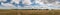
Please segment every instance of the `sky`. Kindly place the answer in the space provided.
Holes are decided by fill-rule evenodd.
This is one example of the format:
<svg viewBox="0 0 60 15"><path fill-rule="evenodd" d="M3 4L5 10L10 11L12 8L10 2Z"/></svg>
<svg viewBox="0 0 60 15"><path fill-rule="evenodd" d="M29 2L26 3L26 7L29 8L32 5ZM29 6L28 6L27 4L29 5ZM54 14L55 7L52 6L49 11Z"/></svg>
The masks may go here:
<svg viewBox="0 0 60 15"><path fill-rule="evenodd" d="M59 3L60 3L60 1L58 0L57 0L55 4L53 3L55 2L51 1L52 3L47 2L49 1L45 1L47 4L45 4L44 5L44 0L43 1L39 0L0 0L0 9L56 9L54 8L59 9L60 7L60 5L56 4Z"/></svg>

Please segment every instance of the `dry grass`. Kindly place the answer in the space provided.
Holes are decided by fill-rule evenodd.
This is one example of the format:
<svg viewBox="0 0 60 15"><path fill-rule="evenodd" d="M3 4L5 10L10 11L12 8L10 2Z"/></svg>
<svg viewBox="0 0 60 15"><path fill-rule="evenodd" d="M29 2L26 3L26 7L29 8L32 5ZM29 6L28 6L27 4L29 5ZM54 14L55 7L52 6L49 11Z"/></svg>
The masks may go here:
<svg viewBox="0 0 60 15"><path fill-rule="evenodd" d="M48 12L50 11L46 10L20 10L20 14L23 15L48 15ZM19 11L19 10L18 9L18 11Z"/></svg>
<svg viewBox="0 0 60 15"><path fill-rule="evenodd" d="M0 10L0 15L60 15L60 10L16 10L18 11L14 10Z"/></svg>
<svg viewBox="0 0 60 15"><path fill-rule="evenodd" d="M16 10L0 10L0 15L16 15Z"/></svg>
<svg viewBox="0 0 60 15"><path fill-rule="evenodd" d="M19 11L21 15L60 15L60 10L18 10L18 13Z"/></svg>

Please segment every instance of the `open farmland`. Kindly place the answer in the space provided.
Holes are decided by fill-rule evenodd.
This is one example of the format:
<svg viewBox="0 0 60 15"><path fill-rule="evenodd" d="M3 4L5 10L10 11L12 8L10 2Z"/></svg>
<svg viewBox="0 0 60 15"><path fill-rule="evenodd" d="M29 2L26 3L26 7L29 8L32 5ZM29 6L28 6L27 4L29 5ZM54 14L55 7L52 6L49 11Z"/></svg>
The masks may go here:
<svg viewBox="0 0 60 15"><path fill-rule="evenodd" d="M60 15L60 10L0 10L0 15Z"/></svg>

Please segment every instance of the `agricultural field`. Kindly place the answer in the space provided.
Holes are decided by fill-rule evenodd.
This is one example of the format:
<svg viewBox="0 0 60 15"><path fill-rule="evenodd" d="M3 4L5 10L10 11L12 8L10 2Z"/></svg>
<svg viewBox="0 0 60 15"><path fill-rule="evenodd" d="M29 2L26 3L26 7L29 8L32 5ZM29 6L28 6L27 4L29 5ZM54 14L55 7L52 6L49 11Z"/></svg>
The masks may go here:
<svg viewBox="0 0 60 15"><path fill-rule="evenodd" d="M0 10L0 15L16 15L16 10Z"/></svg>
<svg viewBox="0 0 60 15"><path fill-rule="evenodd" d="M30 10L0 10L0 15L60 15L60 10L32 10L28 9Z"/></svg>

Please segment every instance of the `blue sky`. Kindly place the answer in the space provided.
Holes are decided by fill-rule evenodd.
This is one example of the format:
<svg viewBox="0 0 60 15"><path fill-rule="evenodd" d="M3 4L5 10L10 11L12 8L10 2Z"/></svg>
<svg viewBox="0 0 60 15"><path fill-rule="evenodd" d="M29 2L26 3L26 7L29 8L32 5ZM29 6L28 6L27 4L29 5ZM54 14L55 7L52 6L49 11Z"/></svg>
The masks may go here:
<svg viewBox="0 0 60 15"><path fill-rule="evenodd" d="M44 4L38 4L36 3L32 0L31 0L32 4L30 6L28 5L22 4L22 1L20 1L20 4L18 4L14 3L16 2L12 3L14 6L12 6L12 9L22 9L26 6L29 7L37 7L37 8L41 6L41 7L44 6L42 7L47 6L47 8L52 8L50 7L56 8L60 8L60 6L51 6L53 5L48 6ZM4 6L3 5L1 6L2 1L1 3L0 1L0 8L5 7L5 8L2 9L8 9L11 7L8 7L7 8ZM12 1L10 0L8 0L5 2L2 3L7 3L12 4L10 3ZM29 8L28 7L28 9L29 9ZM60 1L60 0L59 0L59 1ZM23 8L22 8L22 7L23 7Z"/></svg>

